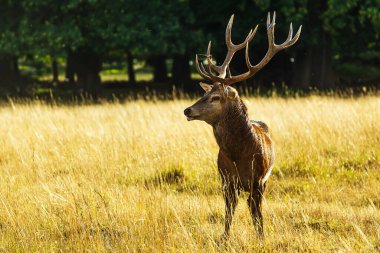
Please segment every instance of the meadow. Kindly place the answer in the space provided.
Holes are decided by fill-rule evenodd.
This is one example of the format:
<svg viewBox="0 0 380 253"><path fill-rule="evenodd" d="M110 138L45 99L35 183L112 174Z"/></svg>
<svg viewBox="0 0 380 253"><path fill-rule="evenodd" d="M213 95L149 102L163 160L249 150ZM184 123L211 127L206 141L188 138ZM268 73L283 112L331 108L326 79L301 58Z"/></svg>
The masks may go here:
<svg viewBox="0 0 380 253"><path fill-rule="evenodd" d="M263 205L265 240L262 244L257 240L246 202L246 195L241 195L233 223L230 240L222 245L217 243L224 226L224 204L216 162L218 148L213 136L211 127L202 122L187 122L182 110L191 104L194 100L105 102L98 104L57 104L38 101L3 101L0 110L0 252L239 252L380 252L380 97L374 95L354 98L311 96L300 98L271 97L267 98L247 97L246 101L251 118L262 120L269 125L276 147L276 161L274 170L268 182Z"/></svg>

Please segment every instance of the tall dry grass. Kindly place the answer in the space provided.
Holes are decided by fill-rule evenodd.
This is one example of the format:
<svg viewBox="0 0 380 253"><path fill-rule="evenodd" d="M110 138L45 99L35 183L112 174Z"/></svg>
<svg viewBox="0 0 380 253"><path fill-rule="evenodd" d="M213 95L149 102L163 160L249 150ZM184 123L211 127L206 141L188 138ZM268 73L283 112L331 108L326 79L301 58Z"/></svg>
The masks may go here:
<svg viewBox="0 0 380 253"><path fill-rule="evenodd" d="M93 252L254 252L260 250L286 252L372 252L380 250L380 98L374 96L354 99L315 97L294 99L272 98L251 98L247 101L251 117L265 121L270 127L276 145L277 161L265 194L264 213L265 242L261 245L256 239L244 194L241 198L233 223L231 240L222 246L216 243L223 229L224 205L216 166L217 146L213 138L211 127L201 122L187 122L181 111L194 101L187 100L160 102L133 101L124 103L106 103L99 105L48 105L38 101L4 104L0 109L0 252L24 252L86 251Z"/></svg>

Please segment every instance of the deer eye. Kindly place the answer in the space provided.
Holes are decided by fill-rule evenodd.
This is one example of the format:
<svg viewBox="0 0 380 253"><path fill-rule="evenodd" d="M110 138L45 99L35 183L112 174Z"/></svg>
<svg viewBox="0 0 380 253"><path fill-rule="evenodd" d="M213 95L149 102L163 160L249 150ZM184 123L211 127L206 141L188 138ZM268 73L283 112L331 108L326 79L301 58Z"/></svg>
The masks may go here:
<svg viewBox="0 0 380 253"><path fill-rule="evenodd" d="M220 100L220 96L214 96L211 98L211 102L219 101Z"/></svg>

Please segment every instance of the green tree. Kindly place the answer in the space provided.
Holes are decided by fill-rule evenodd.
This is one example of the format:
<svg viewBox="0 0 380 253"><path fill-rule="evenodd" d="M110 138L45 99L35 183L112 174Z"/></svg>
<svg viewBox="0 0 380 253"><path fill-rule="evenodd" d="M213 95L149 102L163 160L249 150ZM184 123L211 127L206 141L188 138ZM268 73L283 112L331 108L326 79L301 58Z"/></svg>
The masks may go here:
<svg viewBox="0 0 380 253"><path fill-rule="evenodd" d="M116 54L124 57L116 57L127 63L130 81L134 83L133 58L146 59L153 67L155 81L183 85L190 90L191 70L189 62L193 60L195 53L205 53L208 40L212 40L212 53L218 64L224 59L226 50L224 38L225 26L231 14L236 15L232 36L236 43L242 41L253 26L259 24L259 29L250 48L251 62L257 62L263 57L267 49L267 39L265 30L266 12L277 10L276 40L278 43L285 39L290 21L297 27L302 24L304 28L297 45L278 54L254 79L256 83L265 84L284 82L298 88L306 88L310 85L320 87L331 87L340 80L351 81L346 77L372 79L380 77L380 47L378 42L380 35L380 4L378 0L351 0L347 1L329 0L320 1L302 0L241 0L231 1L201 0L152 0L148 2L137 0L122 0L111 3L105 0L4 0L0 6L0 14L2 18L0 25L0 87L15 89L22 83L18 69L18 61L19 57L51 59L54 81L57 79L57 58L67 57L66 75L72 82L77 76L77 84L84 92L95 95L100 87L100 72L103 60ZM232 74L246 71L244 52L237 54L231 65ZM167 59L173 59L172 79L168 80L168 70L165 63Z"/></svg>
<svg viewBox="0 0 380 253"><path fill-rule="evenodd" d="M19 90L21 83L18 65L18 58L21 54L29 52L25 49L29 46L29 42L27 37L23 36L28 22L23 18L14 18L17 17L23 17L23 11L22 7L18 1L6 0L0 6L0 15L2 18L2 22L0 22L0 91L5 92Z"/></svg>
<svg viewBox="0 0 380 253"><path fill-rule="evenodd" d="M303 88L314 86L323 88L332 87L337 83L338 77L352 73L362 77L368 76L368 72L379 75L379 46L380 2L376 0L367 0L363 1L355 0L346 1L328 0L321 1L303 0L287 0L277 1L265 0L241 1L191 0L190 5L195 14L198 26L202 26L206 35L213 41L213 53L219 61L224 59L225 50L224 41L224 27L229 16L234 12L236 17L233 29L233 37L238 41L243 38L252 25L259 23L260 27L253 41L254 45L250 47L252 61L259 60L265 53L267 49L265 27L265 16L268 11L277 11L276 39L278 43L287 36L289 22L293 22L294 26L303 25L302 33L297 45L275 56L265 69L258 73L254 79L267 85L273 81L284 81L294 87ZM232 64L232 72L245 72L244 54L238 54Z"/></svg>
<svg viewBox="0 0 380 253"><path fill-rule="evenodd" d="M353 80L358 81L359 79L364 81L374 79L380 79L380 46L379 42L380 38L380 1L376 0L367 0L361 1L357 0L343 1L329 0L327 10L323 14L324 28L333 35L334 56L336 64L336 68L340 75L340 79L347 81Z"/></svg>
<svg viewBox="0 0 380 253"><path fill-rule="evenodd" d="M194 18L191 12L187 1L173 1L151 0L147 6L146 2L134 0L128 0L123 2L121 6L115 9L121 9L126 10L120 16L118 24L118 38L114 38L120 48L125 48L130 52L141 57L148 59L148 63L154 67L154 80L158 82L167 81L167 71L165 61L169 58L173 58L172 82L177 83L186 83L190 80L189 53L194 43L198 40L200 27L194 31ZM139 10L138 12L130 10Z"/></svg>

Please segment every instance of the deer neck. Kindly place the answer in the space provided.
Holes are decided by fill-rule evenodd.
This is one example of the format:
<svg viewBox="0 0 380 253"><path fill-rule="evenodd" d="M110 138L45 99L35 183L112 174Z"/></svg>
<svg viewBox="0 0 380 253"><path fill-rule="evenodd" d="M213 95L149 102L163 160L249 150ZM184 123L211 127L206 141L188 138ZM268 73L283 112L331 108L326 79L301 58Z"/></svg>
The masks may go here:
<svg viewBox="0 0 380 253"><path fill-rule="evenodd" d="M239 98L237 101L231 101L224 112L220 118L213 126L214 134L217 142L221 150L230 157L234 161L238 160L244 153L242 149L246 148L252 135L251 126L247 112L246 106L244 104Z"/></svg>

